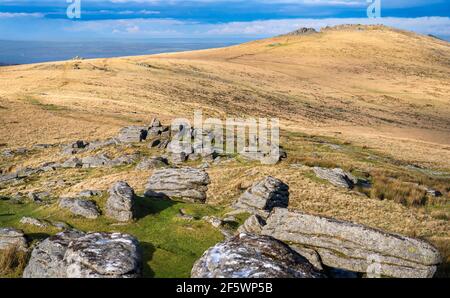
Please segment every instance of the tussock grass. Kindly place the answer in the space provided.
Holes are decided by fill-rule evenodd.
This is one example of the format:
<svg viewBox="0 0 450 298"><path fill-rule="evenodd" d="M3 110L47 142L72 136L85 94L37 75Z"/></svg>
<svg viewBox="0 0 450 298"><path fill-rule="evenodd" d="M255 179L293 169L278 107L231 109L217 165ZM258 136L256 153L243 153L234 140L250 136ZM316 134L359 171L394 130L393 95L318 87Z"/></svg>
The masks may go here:
<svg viewBox="0 0 450 298"><path fill-rule="evenodd" d="M28 253L18 248L19 247L12 246L7 249L0 252L0 276L9 277L19 277L24 269L27 263L28 257Z"/></svg>

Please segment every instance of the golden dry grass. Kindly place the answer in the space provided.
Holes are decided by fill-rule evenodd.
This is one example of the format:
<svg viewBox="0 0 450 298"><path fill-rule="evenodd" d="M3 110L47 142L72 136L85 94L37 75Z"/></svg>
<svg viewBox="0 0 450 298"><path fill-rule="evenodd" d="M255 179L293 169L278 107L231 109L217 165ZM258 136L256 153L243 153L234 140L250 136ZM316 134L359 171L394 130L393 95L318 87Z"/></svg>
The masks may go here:
<svg viewBox="0 0 450 298"><path fill-rule="evenodd" d="M450 233L449 217L450 179L450 44L436 39L376 26L359 30L355 27L296 37L278 37L227 48L162 55L58 62L0 68L0 142L6 147L28 146L38 143L61 143L81 139L92 140L114 136L120 127L147 122L156 115L165 123L176 117L192 118L194 109L202 109L205 117L279 117L282 125L282 144L288 152L289 159L276 166L262 166L257 163L232 162L207 169L212 181L208 193L208 204L226 206L238 197L249 184L269 174L282 180L290 186L290 207L305 212L348 220L394 232L430 240L439 247L444 256L448 257ZM43 189L47 180L65 179L73 183L56 190L56 195L75 193L84 189L106 189L116 180L126 180L140 193L152 172L137 171L130 167L111 170L69 170L43 174L26 184L0 191L0 195ZM372 176L375 187L372 195L339 189L316 178L308 166L340 167L358 174ZM33 153L31 158L17 158L1 165L8 170L62 159L56 147L45 151ZM427 201L426 207L421 207L423 193L410 187L412 183L434 187L445 193L441 201ZM444 176L427 174L405 167L414 164L444 174ZM107 148L102 151L113 156L124 153L123 148ZM329 150L322 140L342 146L342 150ZM149 155L157 154L142 146L126 150L137 150Z"/></svg>

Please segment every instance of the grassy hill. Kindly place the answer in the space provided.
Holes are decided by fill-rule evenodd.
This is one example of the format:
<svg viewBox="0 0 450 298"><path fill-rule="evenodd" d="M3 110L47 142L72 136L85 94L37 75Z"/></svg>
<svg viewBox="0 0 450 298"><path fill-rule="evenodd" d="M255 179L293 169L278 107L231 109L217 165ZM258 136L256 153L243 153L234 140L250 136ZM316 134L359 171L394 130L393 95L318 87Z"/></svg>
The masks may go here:
<svg viewBox="0 0 450 298"><path fill-rule="evenodd" d="M176 117L192 118L194 110L202 109L204 117L213 116L220 118L254 116L280 118L283 130L281 143L288 152L288 159L275 166L266 166L237 159L230 163L213 166L208 170L212 181L208 193L208 206L187 206L202 215L223 213L243 190L242 186L268 175L278 177L290 186L290 207L310 213L349 220L390 231L431 240L447 259L450 254L450 87L450 43L433 38L379 26L341 26L302 36L284 36L252 42L227 48L148 56L68 61L5 67L0 68L0 147L12 148L42 143L57 144L81 139L92 140L112 137L122 126L149 123L151 116L158 116L165 123ZM18 222L25 213L49 219L65 220L75 227L82 229L118 230L136 234L141 241L152 245L154 252L148 260L147 276L187 276L194 260L208 247L221 239L221 235L205 224L186 225L175 218L178 206L169 206L161 213L145 216L129 226L113 227L106 221L97 223L70 217L51 208L37 208L28 205L11 207L8 202L0 201L0 225L23 227ZM48 181L63 179L74 183L54 190L56 196L87 189L106 189L114 180L126 179L141 195L150 172L135 171L131 166L112 170L66 171L42 175L24 185L15 185L0 190L0 195L8 196L18 191L24 192L45 189ZM359 177L370 178L373 189L351 191L339 189L313 176L310 166L341 167ZM57 147L44 151L33 151L24 156L0 160L0 168L7 172L23 167L61 159ZM442 199L426 198L417 185L437 188L443 193ZM149 155L157 154L144 146L136 146L125 150L139 151ZM181 241L176 243L168 230L164 234L156 227L168 226ZM104 149L113 156L121 149ZM158 209L158 203L152 202L148 209Z"/></svg>

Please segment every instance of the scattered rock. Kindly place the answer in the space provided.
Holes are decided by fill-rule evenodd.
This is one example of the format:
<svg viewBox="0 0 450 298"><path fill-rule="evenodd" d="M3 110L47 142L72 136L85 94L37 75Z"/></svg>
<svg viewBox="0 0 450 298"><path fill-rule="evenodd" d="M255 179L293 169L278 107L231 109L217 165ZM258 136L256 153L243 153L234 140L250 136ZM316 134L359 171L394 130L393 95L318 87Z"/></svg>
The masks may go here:
<svg viewBox="0 0 450 298"><path fill-rule="evenodd" d="M30 225L42 228L46 228L52 225L47 221L35 218L29 217L22 217L20 221L21 224L26 225Z"/></svg>
<svg viewBox="0 0 450 298"><path fill-rule="evenodd" d="M85 191L81 191L78 195L78 197L83 198L88 198L97 196L101 196L103 193L102 191L98 190L83 190Z"/></svg>
<svg viewBox="0 0 450 298"><path fill-rule="evenodd" d="M84 141L80 140L70 144L63 148L63 154L69 155L76 154L82 151L90 144Z"/></svg>
<svg viewBox="0 0 450 298"><path fill-rule="evenodd" d="M83 166L83 162L79 158L73 157L70 158L61 164L61 167L64 168L81 168Z"/></svg>
<svg viewBox="0 0 450 298"><path fill-rule="evenodd" d="M178 213L177 217L185 220L191 221L195 219L192 215L187 214L185 210L181 208L180 210L179 208L179 215Z"/></svg>
<svg viewBox="0 0 450 298"><path fill-rule="evenodd" d="M316 176L320 178L328 181L332 184L336 186L351 189L358 183L358 180L350 174L339 168L333 169L329 169L317 167L314 167L314 172Z"/></svg>
<svg viewBox="0 0 450 298"><path fill-rule="evenodd" d="M150 158L146 158L141 161L136 167L137 170L150 170L158 168L160 168L168 166L168 160L163 157L152 157Z"/></svg>
<svg viewBox="0 0 450 298"><path fill-rule="evenodd" d="M299 29L292 32L286 34L281 36L299 36L311 34L317 33L317 31L313 28L311 28L303 27Z"/></svg>
<svg viewBox="0 0 450 298"><path fill-rule="evenodd" d="M91 201L78 199L74 198L62 198L59 203L59 207L63 209L68 209L72 214L84 217L90 219L95 219L99 217L100 213L97 206L95 202Z"/></svg>
<svg viewBox="0 0 450 298"><path fill-rule="evenodd" d="M5 227L3 228L0 227L0 251L8 249L12 247L17 247L18 249L25 250L27 249L27 241L23 232L23 231L17 229Z"/></svg>
<svg viewBox="0 0 450 298"><path fill-rule="evenodd" d="M204 203L206 200L206 196L207 186L210 182L209 176L205 171L198 169L185 167L187 168L173 169L163 169L155 171L153 175L150 177L145 194L146 197L164 197L175 198L187 201L188 202L199 202Z"/></svg>
<svg viewBox="0 0 450 298"><path fill-rule="evenodd" d="M85 157L81 160L83 169L84 168L98 168L103 167L110 166L112 161L111 160L107 155L103 154L97 154L99 155Z"/></svg>
<svg viewBox="0 0 450 298"><path fill-rule="evenodd" d="M258 214L264 218L266 218L271 210L276 207L287 208L289 201L289 186L280 180L269 176L260 181L257 182L244 193L233 206L233 208L246 210L250 213Z"/></svg>
<svg viewBox="0 0 450 298"><path fill-rule="evenodd" d="M76 231L66 231L46 239L40 243L34 248L29 262L24 271L23 278L121 278L140 277L142 270L141 264L142 259L138 241L133 237L129 235L116 233L92 233L86 234Z"/></svg>
<svg viewBox="0 0 450 298"><path fill-rule="evenodd" d="M51 198L51 194L47 192L43 191L45 192L31 192L28 194L28 198L33 202L38 203L42 203L45 201L49 201Z"/></svg>
<svg viewBox="0 0 450 298"><path fill-rule="evenodd" d="M329 267L343 269L355 272L369 273L374 267L381 276L395 277L424 278L433 276L441 259L440 255L436 248L423 241L384 232L364 226L348 222L310 215L298 212L290 212L286 209L276 208L270 215L263 229L262 234L271 236L294 245L306 246L319 254L323 264Z"/></svg>
<svg viewBox="0 0 450 298"><path fill-rule="evenodd" d="M123 181L119 181L112 186L109 190L109 197L106 204L106 210L105 214L109 217L117 220L121 222L126 222L130 221L134 218L135 206L135 192L127 183Z"/></svg>
<svg viewBox="0 0 450 298"><path fill-rule="evenodd" d="M169 156L169 160L171 164L177 165L183 163L187 160L188 156L187 154L183 152L178 152L180 153L171 153Z"/></svg>
<svg viewBox="0 0 450 298"><path fill-rule="evenodd" d="M124 128L120 130L118 137L118 140L122 143L138 143L143 141L147 139L148 133L148 132L147 128L143 127L135 126L130 126Z"/></svg>
<svg viewBox="0 0 450 298"><path fill-rule="evenodd" d="M271 237L246 234L242 233L224 242L220 243L206 251L203 255L194 265L191 273L191 277L196 278L317 278L324 277L320 272L316 271L312 265L304 258L291 249L283 243Z"/></svg>

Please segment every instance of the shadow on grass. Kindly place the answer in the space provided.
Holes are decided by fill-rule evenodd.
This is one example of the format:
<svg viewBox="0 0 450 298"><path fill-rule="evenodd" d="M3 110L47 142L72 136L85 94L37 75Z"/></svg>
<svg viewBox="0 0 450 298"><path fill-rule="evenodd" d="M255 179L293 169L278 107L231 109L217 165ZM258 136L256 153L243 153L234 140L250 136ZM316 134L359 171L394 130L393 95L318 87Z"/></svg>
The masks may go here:
<svg viewBox="0 0 450 298"><path fill-rule="evenodd" d="M137 196L136 200L136 219L141 219L149 215L157 214L171 207L177 203L167 198L153 198Z"/></svg>
<svg viewBox="0 0 450 298"><path fill-rule="evenodd" d="M31 244L31 242L40 241L50 237L51 235L52 234L44 233L30 233L26 235L26 236Z"/></svg>
<svg viewBox="0 0 450 298"><path fill-rule="evenodd" d="M143 277L146 278L153 278L155 275L155 273L151 268L148 263L152 260L154 252L156 251L156 249L153 244L146 242L141 242L140 244L142 252L143 260Z"/></svg>

